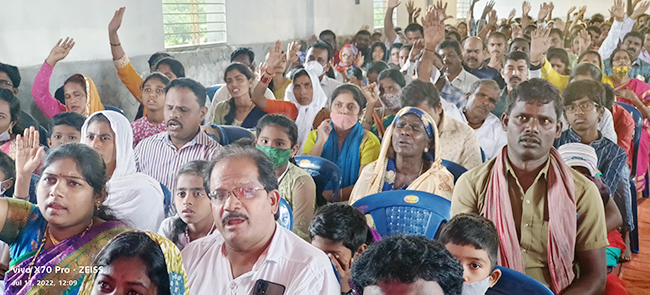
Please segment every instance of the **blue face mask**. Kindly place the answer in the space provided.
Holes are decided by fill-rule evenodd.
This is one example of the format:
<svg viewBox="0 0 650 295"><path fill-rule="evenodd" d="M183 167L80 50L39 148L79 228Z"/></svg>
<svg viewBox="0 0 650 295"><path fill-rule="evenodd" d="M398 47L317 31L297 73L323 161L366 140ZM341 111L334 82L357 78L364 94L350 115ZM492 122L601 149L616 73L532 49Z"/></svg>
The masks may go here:
<svg viewBox="0 0 650 295"><path fill-rule="evenodd" d="M463 284L462 295L483 295L486 293L490 286L490 276L489 276L483 280L472 283L467 284Z"/></svg>

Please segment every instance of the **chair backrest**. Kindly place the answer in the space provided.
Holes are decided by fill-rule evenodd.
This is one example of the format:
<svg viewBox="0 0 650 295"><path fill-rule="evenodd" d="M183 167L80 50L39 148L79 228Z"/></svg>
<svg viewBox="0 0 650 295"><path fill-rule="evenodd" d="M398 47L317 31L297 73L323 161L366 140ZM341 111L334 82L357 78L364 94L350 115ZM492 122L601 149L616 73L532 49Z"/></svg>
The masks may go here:
<svg viewBox="0 0 650 295"><path fill-rule="evenodd" d="M117 107L106 105L104 105L104 109L107 110L114 111L119 113L123 115L124 115L124 114L123 110Z"/></svg>
<svg viewBox="0 0 650 295"><path fill-rule="evenodd" d="M484 150L481 148L480 147L482 161L484 164L487 160Z"/></svg>
<svg viewBox="0 0 650 295"><path fill-rule="evenodd" d="M161 183L160 185L163 192L164 198L164 206L165 216L168 217L172 211L171 208L171 204L172 194L170 190L163 184Z"/></svg>
<svg viewBox="0 0 650 295"><path fill-rule="evenodd" d="M209 124L213 129L218 130L221 134L221 140L215 136L211 136L223 146L230 144L239 139L244 138L249 138L255 141L255 135L245 128L238 126L223 125Z"/></svg>
<svg viewBox="0 0 650 295"><path fill-rule="evenodd" d="M443 221L448 221L450 218L450 212L451 202L439 196L427 192L408 190L394 190L366 196L351 205L365 214L370 214L373 219L377 232L383 237L391 235L403 233L424 235L428 238L433 239Z"/></svg>
<svg viewBox="0 0 650 295"><path fill-rule="evenodd" d="M460 165L456 163L450 161L444 160L442 160L442 164L454 177L454 184L458 180L461 175L467 171L467 169Z"/></svg>
<svg viewBox="0 0 650 295"><path fill-rule="evenodd" d="M500 266L496 266L502 273L501 277L495 285L486 292L486 295L553 295L552 291L542 284L534 279L522 273Z"/></svg>
<svg viewBox="0 0 650 295"><path fill-rule="evenodd" d="M281 226L289 230L292 230L293 226L293 218L292 209L288 202L284 199L280 197L279 208L279 216L278 221Z"/></svg>
<svg viewBox="0 0 650 295"><path fill-rule="evenodd" d="M212 86L206 87L206 93L208 97L208 98L211 102L215 94L224 84L218 84Z"/></svg>
<svg viewBox="0 0 650 295"><path fill-rule="evenodd" d="M332 188L333 194L332 201L337 201L341 180L341 175L339 167L334 163L326 159L319 157L302 155L304 156L297 156L294 158L299 167L300 167L306 171L311 175L315 182L317 190L317 205L325 205L321 202L326 201L322 196L322 193L325 189L325 187Z"/></svg>
<svg viewBox="0 0 650 295"><path fill-rule="evenodd" d="M630 167L631 171L631 175L635 176L636 175L638 151L641 135L643 124L643 118L639 110L634 107L635 106L619 102L615 102L622 107L632 115L635 125L634 135L633 140L634 141L633 152L632 167Z"/></svg>

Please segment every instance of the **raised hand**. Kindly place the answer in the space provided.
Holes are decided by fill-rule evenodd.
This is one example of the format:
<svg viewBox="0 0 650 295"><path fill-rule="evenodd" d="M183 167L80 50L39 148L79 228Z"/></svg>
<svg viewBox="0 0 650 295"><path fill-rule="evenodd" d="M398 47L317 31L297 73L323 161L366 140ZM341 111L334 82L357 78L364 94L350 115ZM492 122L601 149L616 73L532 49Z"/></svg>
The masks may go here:
<svg viewBox="0 0 650 295"><path fill-rule="evenodd" d="M570 7L567 13L567 15L571 15L577 8L576 6L571 6L573 7Z"/></svg>
<svg viewBox="0 0 650 295"><path fill-rule="evenodd" d="M425 45L426 50L435 51L437 46L444 41L445 37L445 30L444 19L449 18L448 16L444 15L441 10L435 9L434 7L430 7L427 12L423 20L423 25Z"/></svg>
<svg viewBox="0 0 650 295"><path fill-rule="evenodd" d="M483 20L486 17L489 12L493 10L495 3L493 0L489 2L488 2L485 7L483 11L482 18ZM447 5L445 2L445 6Z"/></svg>
<svg viewBox="0 0 650 295"><path fill-rule="evenodd" d="M420 16L422 9L423 8L418 7L413 14L413 22L416 23L417 23L417 20Z"/></svg>
<svg viewBox="0 0 650 295"><path fill-rule="evenodd" d="M398 1L400 0L389 0L387 4L387 8L392 9L393 9L397 7L402 3Z"/></svg>
<svg viewBox="0 0 650 295"><path fill-rule="evenodd" d="M308 43L310 46L314 44L318 41L318 37L316 35L312 35L309 39L308 42L310 43Z"/></svg>
<svg viewBox="0 0 650 295"><path fill-rule="evenodd" d="M636 8L635 8L633 12L630 17L631 19L636 20L646 12L650 6L650 2L646 1L644 1ZM634 7L636 7L636 5L635 3Z"/></svg>
<svg viewBox="0 0 650 295"><path fill-rule="evenodd" d="M111 21L110 22L108 27L109 33L116 33L120 27L122 22L123 16L126 8L124 7L120 7L115 13Z"/></svg>
<svg viewBox="0 0 650 295"><path fill-rule="evenodd" d="M301 45L297 42L292 42L287 45L287 64L292 64L298 60L299 58L298 52L300 51L301 47Z"/></svg>
<svg viewBox="0 0 650 295"><path fill-rule="evenodd" d="M547 52L550 47L550 28L538 27L531 35L531 54L530 52L531 62L534 64L541 61L545 52Z"/></svg>
<svg viewBox="0 0 650 295"><path fill-rule="evenodd" d="M473 10L474 7L477 2L479 2L479 0L474 0L471 2L470 9L471 10Z"/></svg>
<svg viewBox="0 0 650 295"><path fill-rule="evenodd" d="M548 4L544 3L542 4L540 4L540 9L538 13L538 22L543 22L546 17L548 16L549 10Z"/></svg>
<svg viewBox="0 0 650 295"><path fill-rule="evenodd" d="M376 91L377 86L375 82L374 82L370 84L370 85L362 87L361 90L365 97L367 101L367 105L372 106L374 107L379 100L379 94L377 90Z"/></svg>
<svg viewBox="0 0 650 295"><path fill-rule="evenodd" d="M529 1L524 1L522 5L522 14L525 16L527 16L531 10L532 8L532 7Z"/></svg>
<svg viewBox="0 0 650 295"><path fill-rule="evenodd" d="M75 44L74 39L66 36L66 40L60 39L51 51L49 55L46 60L49 65L54 66L58 62L66 57L74 46Z"/></svg>
<svg viewBox="0 0 650 295"><path fill-rule="evenodd" d="M363 24L359 30L360 31L368 31L370 27L369 26L369 25L364 24L364 26Z"/></svg>
<svg viewBox="0 0 650 295"><path fill-rule="evenodd" d="M513 9L510 13L507 20L508 20L508 23L511 23L509 22L513 20L511 19L514 19L516 15L516 9Z"/></svg>
<svg viewBox="0 0 650 295"><path fill-rule="evenodd" d="M497 14L496 10L492 10L489 14L488 23L488 25L496 26L496 24L498 20Z"/></svg>
<svg viewBox="0 0 650 295"><path fill-rule="evenodd" d="M438 11L438 17L439 21L443 22L447 19L452 18L452 17L447 15L446 12L446 8L447 10L448 3L441 1L443 0L438 0L434 6L433 7L434 10Z"/></svg>
<svg viewBox="0 0 650 295"><path fill-rule="evenodd" d="M624 21L625 13L626 15L625 5L622 0L615 0L613 5L609 11L612 16L614 17L616 21L622 22Z"/></svg>
<svg viewBox="0 0 650 295"><path fill-rule="evenodd" d="M414 2L413 0L409 0L405 5L407 10L408 15L412 15L415 11L415 7Z"/></svg>
<svg viewBox="0 0 650 295"><path fill-rule="evenodd" d="M581 7L579 11L579 13L580 15L584 16L585 12L586 14L587 6L585 5Z"/></svg>
<svg viewBox="0 0 650 295"><path fill-rule="evenodd" d="M579 44L579 51L581 52L573 53L579 55L581 54L581 53L590 49L592 44L591 36L589 34L586 29L582 29L584 30L579 31L577 35L578 40Z"/></svg>
<svg viewBox="0 0 650 295"><path fill-rule="evenodd" d="M31 177L32 174L40 164L45 155L44 147L39 145L39 132L33 127L24 130L24 137L17 135L16 140L16 148L17 148L15 161L16 173L26 177Z"/></svg>
<svg viewBox="0 0 650 295"><path fill-rule="evenodd" d="M523 38L523 31L520 25L515 23L511 26L512 30L511 36L512 34L512 39L519 38Z"/></svg>
<svg viewBox="0 0 650 295"><path fill-rule="evenodd" d="M411 62L415 62L421 55L425 47L425 43L426 42L421 39L419 39L414 42L411 50L409 54L409 59Z"/></svg>
<svg viewBox="0 0 650 295"><path fill-rule="evenodd" d="M266 69L267 73L273 75L276 68L279 67L282 61L282 45L280 41L279 40L275 42L275 46L269 48L269 53L266 62L268 68ZM259 71L262 75L265 71Z"/></svg>

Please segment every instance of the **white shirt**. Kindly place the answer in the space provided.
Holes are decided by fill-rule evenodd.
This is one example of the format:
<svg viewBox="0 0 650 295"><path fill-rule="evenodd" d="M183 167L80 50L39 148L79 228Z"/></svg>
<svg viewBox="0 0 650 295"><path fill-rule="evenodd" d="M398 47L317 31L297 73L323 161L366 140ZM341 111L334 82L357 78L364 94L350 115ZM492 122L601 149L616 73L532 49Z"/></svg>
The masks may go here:
<svg viewBox="0 0 650 295"><path fill-rule="evenodd" d="M474 129L478 139L479 144L488 160L495 157L507 143L507 135L505 131L503 131L500 119L493 114L489 113L483 124L478 129ZM467 123L467 119L462 111L462 122Z"/></svg>
<svg viewBox="0 0 650 295"><path fill-rule="evenodd" d="M442 107L447 116L462 122L463 118L463 115L456 105L445 100L444 98L440 97L440 101L442 105Z"/></svg>
<svg viewBox="0 0 650 295"><path fill-rule="evenodd" d="M183 264L186 270L191 294L237 294L246 295L251 294L256 281L261 279L286 286L284 295L296 295L311 294L334 295L340 294L340 286L335 275L333 267L328 257L320 250L309 244L285 228L277 226L268 249L259 258L250 272L243 274L237 278L233 278L231 265L228 259L224 254L225 241L222 235L216 234L194 241L186 246L182 253Z"/></svg>
<svg viewBox="0 0 650 295"><path fill-rule="evenodd" d="M470 92L471 85L476 82L480 80L479 78L475 76L463 69L462 69L458 76L452 81L451 82L452 85L461 89L463 92L468 93Z"/></svg>
<svg viewBox="0 0 650 295"><path fill-rule="evenodd" d="M617 134L614 128L613 117L611 112L606 107L603 115L597 125L597 129L600 131L602 136L616 143L617 141ZM563 124L563 131L568 129L569 125L563 115L562 115L560 119Z"/></svg>
<svg viewBox="0 0 650 295"><path fill-rule="evenodd" d="M328 108L331 106L332 98L333 100L332 95L335 89L339 86L344 84L334 79L329 78L326 74L321 80L320 83L322 88L329 100L328 101L327 106Z"/></svg>

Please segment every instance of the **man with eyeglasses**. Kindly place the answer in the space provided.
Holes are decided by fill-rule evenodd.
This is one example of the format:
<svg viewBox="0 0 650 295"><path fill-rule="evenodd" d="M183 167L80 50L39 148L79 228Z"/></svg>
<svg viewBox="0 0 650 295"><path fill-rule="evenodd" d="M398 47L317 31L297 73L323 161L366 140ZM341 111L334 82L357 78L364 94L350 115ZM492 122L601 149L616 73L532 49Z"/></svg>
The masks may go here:
<svg viewBox="0 0 650 295"><path fill-rule="evenodd" d="M451 207L451 216L461 213L474 213L481 214L495 223L500 237L499 265L520 271L546 285L556 294L603 294L607 275L605 248L608 244L603 203L595 184L580 173L567 166L553 145L553 141L561 135L563 125L558 120L562 112L562 100L556 87L546 80L534 78L520 83L510 93L505 111L502 117L502 127L507 132L508 143L495 158L463 174L456 182ZM573 271L579 269L579 277Z"/></svg>
<svg viewBox="0 0 650 295"><path fill-rule="evenodd" d="M213 160L207 168L203 178L209 183L211 204L215 223L220 235L211 235L187 245L182 251L183 263L188 275L188 282L191 294L253 294L253 290L261 287L257 284L284 286L284 295L312 294L335 295L340 293L340 286L337 281L332 264L324 252L309 244L296 235L276 223L274 216L278 210L280 198L277 181L272 162L264 153L255 148L231 145L224 148Z"/></svg>

